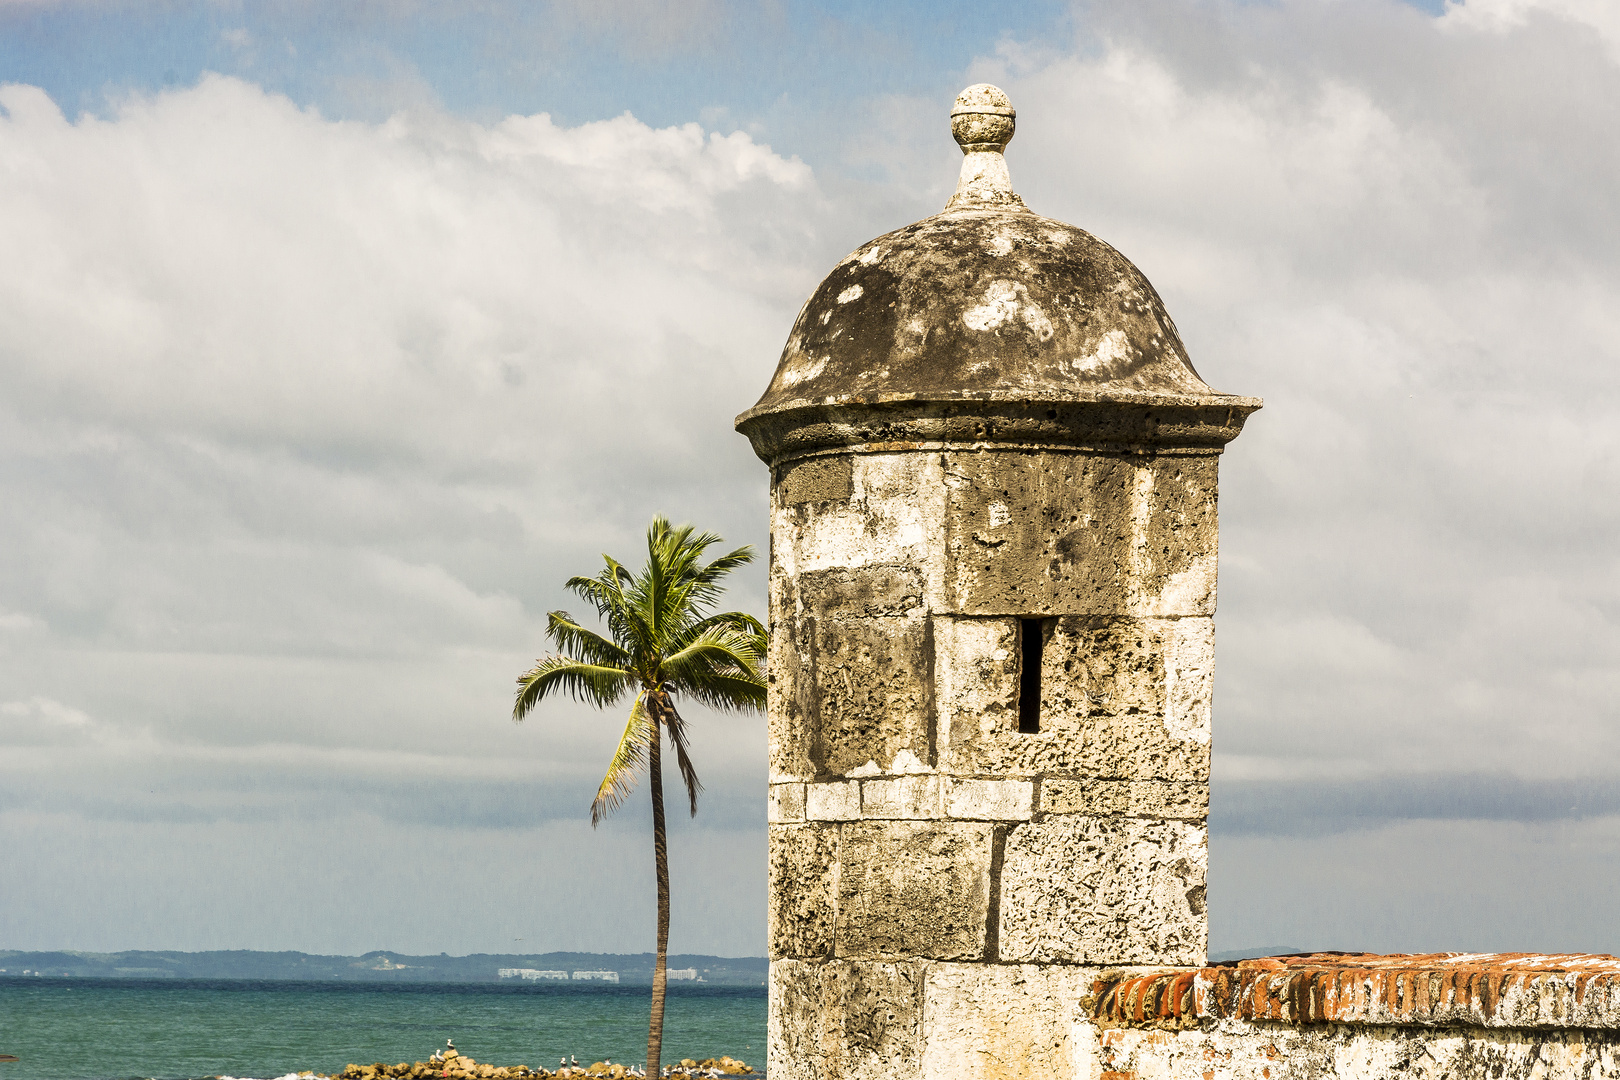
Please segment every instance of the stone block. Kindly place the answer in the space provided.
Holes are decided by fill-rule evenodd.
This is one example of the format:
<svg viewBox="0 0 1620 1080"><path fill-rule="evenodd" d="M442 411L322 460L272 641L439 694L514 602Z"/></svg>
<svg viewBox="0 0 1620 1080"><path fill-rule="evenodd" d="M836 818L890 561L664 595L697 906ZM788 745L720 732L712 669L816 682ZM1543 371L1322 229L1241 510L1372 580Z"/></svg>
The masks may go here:
<svg viewBox="0 0 1620 1080"><path fill-rule="evenodd" d="M865 780L861 782L861 816L866 819L936 819L943 816L943 778L936 775L914 775L887 779Z"/></svg>
<svg viewBox="0 0 1620 1080"><path fill-rule="evenodd" d="M1037 776L1047 774L1206 783L1209 769L1209 698L1213 668L1213 620L1064 617L1052 620L1044 638L1039 732L1026 734L1018 731L1018 620L938 617L933 618L937 759L941 771L959 775Z"/></svg>
<svg viewBox="0 0 1620 1080"><path fill-rule="evenodd" d="M805 784L801 783L777 783L768 786L767 819L769 823L784 823L799 822L805 820L806 802Z"/></svg>
<svg viewBox="0 0 1620 1080"><path fill-rule="evenodd" d="M889 1080L893 1077L915 1075L920 1065L923 964L858 961L818 963L776 960L770 966L767 1035L767 1071L774 1080Z"/></svg>
<svg viewBox="0 0 1620 1080"><path fill-rule="evenodd" d="M1211 736L1211 712L1214 666L1214 628L1212 619L1175 619L1164 627L1162 665L1165 675L1165 728L1171 739L1208 746Z"/></svg>
<svg viewBox="0 0 1620 1080"><path fill-rule="evenodd" d="M1202 964L1207 946L1205 888L1207 869L1207 829L1199 823L1063 815L1013 827L1006 841L1000 878L999 953L1003 961L1099 964Z"/></svg>
<svg viewBox="0 0 1620 1080"><path fill-rule="evenodd" d="M1134 455L1087 452L985 452L950 452L944 457L946 566L944 610L971 615L1090 615L1181 616L1214 614L1217 545L1216 490L1217 458L1213 455Z"/></svg>
<svg viewBox="0 0 1620 1080"><path fill-rule="evenodd" d="M840 958L875 958L981 959L985 952L993 826L976 822L865 821L841 826L836 955Z"/></svg>
<svg viewBox="0 0 1620 1080"><path fill-rule="evenodd" d="M773 490L770 567L772 619L797 611L796 583L809 575L828 571L883 567L909 567L920 572L926 600L937 598L943 577L944 553L937 539L945 500L940 455L922 453L852 454L831 459L812 459L783 466L783 480Z"/></svg>
<svg viewBox="0 0 1620 1080"><path fill-rule="evenodd" d="M976 772L972 751L981 743L1004 733L1018 734L1019 656L1018 620L939 617L932 618L935 702L939 717L938 746L941 767L950 772Z"/></svg>
<svg viewBox="0 0 1620 1080"><path fill-rule="evenodd" d="M773 494L778 505L785 507L799 506L808 503L820 504L848 502L853 494L853 460L850 454L836 454L801 459L787 463L777 468L773 480Z"/></svg>
<svg viewBox="0 0 1620 1080"><path fill-rule="evenodd" d="M767 663L767 689L768 775L772 783L815 779L816 773L810 754L816 728L818 694L813 679L813 636L810 627L792 619L778 619L773 622L769 639Z"/></svg>
<svg viewBox="0 0 1620 1080"><path fill-rule="evenodd" d="M823 958L831 954L835 921L835 891L837 836L835 828L806 825L773 825L768 827L768 947L772 957Z"/></svg>
<svg viewBox="0 0 1620 1080"><path fill-rule="evenodd" d="M806 818L811 821L840 821L855 820L861 818L861 797L859 781L835 781L822 783L813 783L806 786Z"/></svg>
<svg viewBox="0 0 1620 1080"><path fill-rule="evenodd" d="M1167 680L1165 638L1173 631L1176 620L1145 620L1117 617L1064 617L1051 620L1043 651L1041 726L1053 722L1135 716L1160 717L1165 715Z"/></svg>
<svg viewBox="0 0 1620 1080"><path fill-rule="evenodd" d="M1208 819L1209 791L1207 783L1185 782L1047 778L1042 781L1040 809L1043 813L1088 815L1093 817L1114 816L1199 821Z"/></svg>
<svg viewBox="0 0 1620 1080"><path fill-rule="evenodd" d="M1097 1058L1102 1070L1089 1073L1091 1078L1192 1078L1210 1076L1234 1080L1328 1080L1386 1080L1396 1076L1412 1080L1578 1080L1620 1076L1620 1040L1610 1032L1531 1029L1488 1030L1410 1025L1316 1024L1297 1026L1239 1021L1212 1027L1173 1032L1143 1028L1103 1030L1097 1033Z"/></svg>
<svg viewBox="0 0 1620 1080"><path fill-rule="evenodd" d="M1132 781L1130 787L1128 815L1133 817L1154 818L1203 822L1207 820L1209 812L1209 783L1179 783L1155 781Z"/></svg>
<svg viewBox="0 0 1620 1080"><path fill-rule="evenodd" d="M955 779L951 781L946 798L946 811L950 818L985 820L1027 820L1031 815L1033 807L1034 783L1026 780Z"/></svg>
<svg viewBox="0 0 1620 1080"><path fill-rule="evenodd" d="M781 584L783 613L789 615L813 614L818 617L900 617L921 614L923 607L924 579L921 570L911 565L878 564L858 567L838 567L801 573Z"/></svg>
<svg viewBox="0 0 1620 1080"><path fill-rule="evenodd" d="M1095 1073L1075 1067L1095 1059L1096 1030L1084 1020L1089 1012L1089 996L1096 969L1066 966L942 963L929 967L923 989L921 1076L924 1080L1094 1080Z"/></svg>
<svg viewBox="0 0 1620 1080"><path fill-rule="evenodd" d="M774 627L772 676L778 689L768 698L772 780L844 777L871 763L874 772L906 751L921 761L931 760L931 637L926 619L805 619L782 619Z"/></svg>

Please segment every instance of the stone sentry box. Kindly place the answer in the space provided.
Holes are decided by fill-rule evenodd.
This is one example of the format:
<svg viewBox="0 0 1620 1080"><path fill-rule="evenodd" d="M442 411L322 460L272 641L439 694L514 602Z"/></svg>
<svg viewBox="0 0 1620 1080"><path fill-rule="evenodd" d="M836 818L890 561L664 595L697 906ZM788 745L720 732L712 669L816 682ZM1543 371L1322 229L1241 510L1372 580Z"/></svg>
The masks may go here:
<svg viewBox="0 0 1620 1080"><path fill-rule="evenodd" d="M834 268L802 310L765 397L737 423L772 471L770 590L770 1072L777 1077L888 1076L958 1052L947 1032L923 1030L925 1018L954 1023L947 1001L1017 997L1045 1011L1077 998L1105 966L1203 964L1217 536L1217 457L1260 401L1215 393L1199 378L1157 293L1130 261L1083 230L1030 212L1011 188L1002 152L1014 129L1014 111L999 89L976 85L958 98L951 127L965 155L959 188L944 212L865 244ZM929 1074L955 1074L942 1059Z"/></svg>
<svg viewBox="0 0 1620 1080"><path fill-rule="evenodd" d="M1620 961L1605 956L1324 954L1206 966L1205 892L1217 555L1217 462L1260 400L1216 393L1200 379L1154 288L1124 256L1082 230L1032 213L1012 190L1003 154L1016 118L1002 91L979 84L957 98L951 129L965 154L958 189L943 212L867 243L837 265L801 310L768 390L736 423L771 469L768 1070L775 1080L1029 1077L1098 1080L1320 1077L1620 1077Z"/></svg>

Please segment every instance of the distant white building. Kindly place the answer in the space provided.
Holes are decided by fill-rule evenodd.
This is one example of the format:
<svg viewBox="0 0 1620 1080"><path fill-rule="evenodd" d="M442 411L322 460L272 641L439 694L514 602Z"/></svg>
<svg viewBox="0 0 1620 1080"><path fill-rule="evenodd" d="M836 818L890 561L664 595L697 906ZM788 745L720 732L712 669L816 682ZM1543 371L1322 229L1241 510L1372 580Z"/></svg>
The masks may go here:
<svg viewBox="0 0 1620 1080"><path fill-rule="evenodd" d="M569 980L569 972L565 971L533 969L527 968L500 968L497 972L499 978L503 979L512 978L519 978L530 981L547 980Z"/></svg>
<svg viewBox="0 0 1620 1080"><path fill-rule="evenodd" d="M572 976L573 980L595 980L615 983L619 982L619 974L615 971L573 971Z"/></svg>
<svg viewBox="0 0 1620 1080"><path fill-rule="evenodd" d="M701 981L698 970L694 968L689 968L685 969L667 969L666 974L669 981Z"/></svg>

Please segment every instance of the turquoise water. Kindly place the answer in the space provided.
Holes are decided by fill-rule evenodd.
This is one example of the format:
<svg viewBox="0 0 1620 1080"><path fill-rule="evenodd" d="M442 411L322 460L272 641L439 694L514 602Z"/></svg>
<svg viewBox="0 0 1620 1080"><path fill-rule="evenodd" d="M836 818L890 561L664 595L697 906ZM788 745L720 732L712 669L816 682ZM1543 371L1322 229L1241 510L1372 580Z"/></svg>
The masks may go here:
<svg viewBox="0 0 1620 1080"><path fill-rule="evenodd" d="M650 990L645 987L605 985L483 984L382 984L177 980L0 978L0 1054L17 1055L18 1062L0 1062L0 1080L170 1080L218 1076L268 1078L306 1069L332 1073L347 1063L418 1061L453 1037L458 1050L482 1061L556 1068L560 1056L575 1055L583 1063L606 1059L634 1064L644 1062ZM672 986L667 994L663 1062L731 1054L763 1070L766 1005L765 988Z"/></svg>

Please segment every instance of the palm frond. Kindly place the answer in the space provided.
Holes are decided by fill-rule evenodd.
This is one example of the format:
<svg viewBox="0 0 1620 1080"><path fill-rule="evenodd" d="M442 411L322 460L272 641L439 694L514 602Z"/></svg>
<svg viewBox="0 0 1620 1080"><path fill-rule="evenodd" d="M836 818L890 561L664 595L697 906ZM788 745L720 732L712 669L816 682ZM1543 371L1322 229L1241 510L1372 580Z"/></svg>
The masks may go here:
<svg viewBox="0 0 1620 1080"><path fill-rule="evenodd" d="M638 694L633 703L626 726L591 807L591 814L593 827L622 804L634 787L635 774L640 768L655 732L644 703L645 694Z"/></svg>
<svg viewBox="0 0 1620 1080"><path fill-rule="evenodd" d="M641 580L637 583L641 601L645 608L650 625L659 636L666 627L666 616L670 611L672 586L678 586L682 569L682 546L691 532L692 526L672 527L666 518L659 515L652 520L647 535L648 558Z"/></svg>
<svg viewBox="0 0 1620 1080"><path fill-rule="evenodd" d="M719 582L733 571L752 562L757 555L751 546L746 545L717 558L700 568L694 576L691 594L694 605L701 609L718 602L724 591Z"/></svg>
<svg viewBox="0 0 1620 1080"><path fill-rule="evenodd" d="M644 617L639 611L634 594L627 594L624 587L627 583L634 585L634 580L625 568L607 555L603 555L605 569L595 578L576 576L566 581L566 587L593 605L599 616L606 621L612 638L628 652L646 651L652 639Z"/></svg>
<svg viewBox="0 0 1620 1080"><path fill-rule="evenodd" d="M761 657L768 639L766 628L756 617L743 612L729 611L706 616L691 623L672 639L672 646L679 648L714 628L725 627L753 637L759 642Z"/></svg>
<svg viewBox="0 0 1620 1080"><path fill-rule="evenodd" d="M700 681L709 674L720 673L759 676L760 642L752 635L724 626L710 628L664 660L661 670L667 681L683 684Z"/></svg>
<svg viewBox="0 0 1620 1080"><path fill-rule="evenodd" d="M579 625L567 611L549 612L547 633L560 651L596 665L629 668L631 661L630 654L620 646L597 633Z"/></svg>
<svg viewBox="0 0 1620 1080"><path fill-rule="evenodd" d="M637 603L647 611L647 618L656 628L659 640L666 642L688 629L724 594L719 581L737 567L753 559L752 548L740 548L708 564L701 563L702 554L721 539L712 532L695 533L692 526L670 527L666 519L657 518L649 530L649 568L637 582Z"/></svg>
<svg viewBox="0 0 1620 1080"><path fill-rule="evenodd" d="M513 721L520 721L548 694L566 692L574 698L600 707L614 704L632 684L632 674L620 667L587 663L568 656L554 655L542 658L517 680L519 688L513 710Z"/></svg>
<svg viewBox="0 0 1620 1080"><path fill-rule="evenodd" d="M755 674L723 673L706 674L700 679L685 681L678 687L681 693L718 712L750 712L763 708L766 700L766 681Z"/></svg>
<svg viewBox="0 0 1620 1080"><path fill-rule="evenodd" d="M703 789L688 754L686 722L676 709L667 694L660 694L660 700L662 718L674 744L680 773L689 797L690 815L696 817L698 795Z"/></svg>
<svg viewBox="0 0 1620 1080"><path fill-rule="evenodd" d="M603 576L597 578L578 576L570 577L565 584L566 588L575 593L595 607L599 616L605 616L624 604L623 594L614 581L608 579L605 571Z"/></svg>

